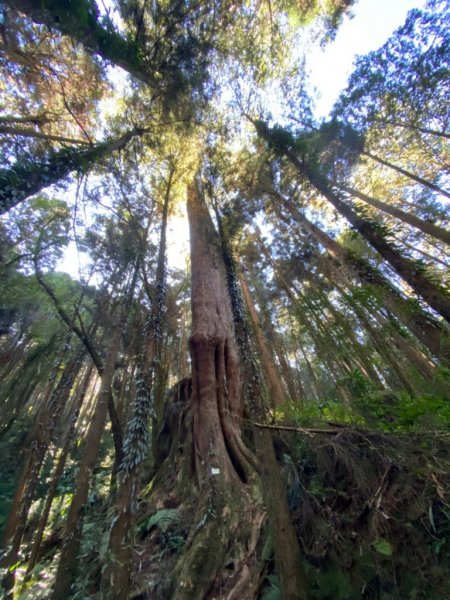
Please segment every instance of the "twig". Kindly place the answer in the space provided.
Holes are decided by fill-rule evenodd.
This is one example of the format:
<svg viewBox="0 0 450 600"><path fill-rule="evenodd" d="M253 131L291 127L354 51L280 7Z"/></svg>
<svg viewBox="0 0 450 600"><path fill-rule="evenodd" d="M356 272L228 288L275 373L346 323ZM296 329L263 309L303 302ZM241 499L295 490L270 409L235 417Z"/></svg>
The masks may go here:
<svg viewBox="0 0 450 600"><path fill-rule="evenodd" d="M301 433L309 434L309 435L318 433L329 434L337 434L343 431L340 429L331 429L309 428L301 428L288 426L276 425L272 425L259 423L252 421L247 421L254 426L261 428L290 431Z"/></svg>

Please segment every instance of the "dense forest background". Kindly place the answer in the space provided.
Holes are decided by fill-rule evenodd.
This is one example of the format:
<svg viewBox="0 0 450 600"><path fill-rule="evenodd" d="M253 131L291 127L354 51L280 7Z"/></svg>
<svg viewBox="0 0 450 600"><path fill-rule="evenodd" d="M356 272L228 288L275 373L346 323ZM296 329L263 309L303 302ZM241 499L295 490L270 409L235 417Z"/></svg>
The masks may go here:
<svg viewBox="0 0 450 600"><path fill-rule="evenodd" d="M0 7L0 215L0 526L3 538L0 566L2 598L202 600L312 600L407 599L442 600L450 597L450 333L448 177L450 21L446 1L434 0L408 14L406 21L380 49L357 59L352 76L326 121L315 119L304 53L333 39L352 0L114 0L6 0ZM182 234L174 223L189 220L190 254L168 263L168 249ZM80 263L71 275L58 270L69 249Z"/></svg>

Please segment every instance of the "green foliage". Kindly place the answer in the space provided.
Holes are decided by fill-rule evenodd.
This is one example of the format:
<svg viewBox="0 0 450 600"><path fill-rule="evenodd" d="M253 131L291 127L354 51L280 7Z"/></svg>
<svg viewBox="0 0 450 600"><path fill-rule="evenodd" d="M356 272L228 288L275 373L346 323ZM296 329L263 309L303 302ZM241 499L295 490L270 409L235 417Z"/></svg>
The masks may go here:
<svg viewBox="0 0 450 600"><path fill-rule="evenodd" d="M179 521L179 513L177 509L167 508L158 511L149 517L143 524L143 532L148 533L152 527L156 527L160 529L164 533L168 531L168 529Z"/></svg>
<svg viewBox="0 0 450 600"><path fill-rule="evenodd" d="M264 589L261 596L261 600L281 600L281 591L279 578L274 574L270 574L267 578L268 583Z"/></svg>
<svg viewBox="0 0 450 600"><path fill-rule="evenodd" d="M336 422L344 424L352 424L356 425L364 423L364 419L359 413L353 412L343 405L342 402L336 399L322 399L317 402L307 402L301 409L294 406L286 407L286 414L294 418L299 425L306 426L320 425L330 422Z"/></svg>
<svg viewBox="0 0 450 600"><path fill-rule="evenodd" d="M387 431L399 432L426 429L450 429L450 406L447 398L432 395L412 396L405 392L391 392L375 392L362 396L358 400L357 405L364 415L369 418L371 425Z"/></svg>
<svg viewBox="0 0 450 600"><path fill-rule="evenodd" d="M324 572L317 571L316 578L317 590L315 591L313 596L315 600L328 600L332 598L335 600L349 600L351 597L356 599L350 577L347 573L335 566L332 566Z"/></svg>
<svg viewBox="0 0 450 600"><path fill-rule="evenodd" d="M298 469L298 477L288 476L292 486L298 478L301 482L298 501L291 508L299 536L302 540L308 562L306 568L311 598L319 600L358 600L362 598L391 598L397 600L408 598L431 598L435 600L447 597L450 584L447 567L449 552L450 507L445 499L450 483L448 476L450 446L446 437L403 437L343 426L334 435L298 436L296 452L288 463L289 470ZM429 463L431 447L433 458Z"/></svg>
<svg viewBox="0 0 450 600"><path fill-rule="evenodd" d="M378 539L373 542L373 546L376 551L380 554L387 557L391 557L393 553L393 549L390 543L386 540L380 539Z"/></svg>

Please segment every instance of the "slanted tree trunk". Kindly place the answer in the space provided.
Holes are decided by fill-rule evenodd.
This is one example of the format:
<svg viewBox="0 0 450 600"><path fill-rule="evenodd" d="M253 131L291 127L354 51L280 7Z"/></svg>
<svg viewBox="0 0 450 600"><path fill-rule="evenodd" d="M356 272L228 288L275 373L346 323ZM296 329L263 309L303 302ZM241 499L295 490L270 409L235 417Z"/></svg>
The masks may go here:
<svg viewBox="0 0 450 600"><path fill-rule="evenodd" d="M253 476L253 457L241 438L240 422L243 412L240 396L239 364L234 334L232 310L219 240L204 200L198 189L192 184L188 189L187 205L190 230L192 282L191 294L192 312L192 331L189 343L192 365L192 419L193 467L199 499L194 520L196 524L187 542L188 550L184 552L177 566L172 600L195 600L207 597L227 555L229 540L233 538L237 547L242 543L242 533L248 525L249 495L246 484Z"/></svg>
<svg viewBox="0 0 450 600"><path fill-rule="evenodd" d="M450 360L450 335L445 325L427 315L416 305L412 306L392 285L380 272L372 267L366 262L348 251L310 221L306 217L296 206L281 195L276 194L277 198L282 201L283 205L297 222L308 232L315 237L320 244L325 247L329 256L336 268L347 269L352 273L363 283L372 286L380 295L386 308L394 314L402 324L406 326L434 356L446 361Z"/></svg>
<svg viewBox="0 0 450 600"><path fill-rule="evenodd" d="M244 274L241 269L240 274L240 282L244 300L251 320L258 349L259 356L271 402L273 408L283 404L287 401L281 384L281 380L265 337L263 333L261 323L257 312Z"/></svg>
<svg viewBox="0 0 450 600"><path fill-rule="evenodd" d="M81 361L84 351L76 355L69 361L48 401L42 407L38 416L31 438L30 447L26 450L23 470L16 491L12 507L5 530L3 547L9 549L2 558L0 566L6 570L6 574L2 582L2 586L7 594L12 596L12 591L15 579L13 566L17 563L19 551L26 525L29 511L34 498L35 491L39 478L39 474L47 452L54 430L58 423L66 401L69 396L75 377L79 370Z"/></svg>
<svg viewBox="0 0 450 600"><path fill-rule="evenodd" d="M350 223L412 288L418 296L424 299L434 310L440 314L450 323L450 297L424 274L414 262L401 255L384 237L372 223L360 217L331 190L326 182L320 177L307 170L305 174L318 191L328 199L333 205Z"/></svg>
<svg viewBox="0 0 450 600"><path fill-rule="evenodd" d="M333 182L333 186L343 191L348 193L369 205L378 209L385 213L390 215L408 224L412 227L445 243L450 245L450 231L444 229L430 222L424 220L410 213L408 213L396 207L379 200L348 186L341 183Z"/></svg>
<svg viewBox="0 0 450 600"><path fill-rule="evenodd" d="M111 26L106 29L99 23L100 17L98 11L93 9L94 5L88 0L80 0L73 6L45 0L37 3L32 0L8 0L6 4L14 9L27 15L36 23L45 25L51 29L59 30L63 34L69 36L106 60L122 68L141 81L155 87L156 80L141 57L137 44L117 34Z"/></svg>
<svg viewBox="0 0 450 600"><path fill-rule="evenodd" d="M435 184L404 169L384 159L365 150L359 149L361 154L382 165L393 170L417 183L449 198L450 198L450 193Z"/></svg>
<svg viewBox="0 0 450 600"><path fill-rule="evenodd" d="M374 224L360 217L333 191L325 178L310 168L306 162L301 160L286 143L273 137L271 131L266 125L259 123L257 127L258 132L265 141L273 146L291 162L302 177L307 179L368 242L412 288L418 296L424 299L434 310L440 314L450 323L450 296L432 282L418 267L414 262L401 255L385 238Z"/></svg>
<svg viewBox="0 0 450 600"><path fill-rule="evenodd" d="M62 437L62 449L55 466L45 502L34 538L30 556L28 560L27 568L23 583L22 590L38 561L43 537L48 520L52 504L56 494L59 481L63 473L73 438L80 410L87 392L92 376L93 366L91 363L86 369L70 415L69 426L67 430Z"/></svg>
<svg viewBox="0 0 450 600"><path fill-rule="evenodd" d="M268 523L273 545L276 566L280 579L282 600L307 600L308 594L306 579L302 564L300 548L287 503L286 490L276 458L271 431L254 425L253 435L257 458L257 466L261 483L263 499L267 512ZM251 417L260 423L266 423L268 416L267 393L261 373L257 366L239 287L235 263L220 215L217 212L222 245L222 253L227 269L229 293L232 300L233 317L236 328L236 335L239 346L241 362L243 366L247 405Z"/></svg>
<svg viewBox="0 0 450 600"><path fill-rule="evenodd" d="M92 472L97 461L101 438L105 424L108 408L108 403L111 392L111 385L122 333L120 321L116 327L105 361L101 378L101 383L96 402L95 408L91 418L85 440L83 457L81 461L75 484L74 492L64 528L63 544L52 595L52 600L66 600L70 595L70 591L77 569L77 557L81 541L81 533L83 520L82 515L83 508L87 500Z"/></svg>
<svg viewBox="0 0 450 600"><path fill-rule="evenodd" d="M118 138L106 141L93 146L85 150L63 149L51 155L45 160L37 160L21 162L8 169L0 169L0 214L3 214L30 196L37 193L44 188L56 183L74 171L80 171L92 163L109 154L126 146L134 136L141 135L143 131L136 128L127 132Z"/></svg>

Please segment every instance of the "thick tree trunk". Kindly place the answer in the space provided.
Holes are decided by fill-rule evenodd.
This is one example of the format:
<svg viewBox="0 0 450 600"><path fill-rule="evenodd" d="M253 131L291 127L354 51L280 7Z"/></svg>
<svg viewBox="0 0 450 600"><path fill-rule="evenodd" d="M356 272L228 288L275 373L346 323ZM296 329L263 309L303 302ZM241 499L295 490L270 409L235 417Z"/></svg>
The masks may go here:
<svg viewBox="0 0 450 600"><path fill-rule="evenodd" d="M82 170L90 164L111 153L124 147L134 136L143 134L142 130L134 129L117 138L100 143L85 150L64 149L51 155L45 160L36 160L20 163L8 169L0 169L0 214L3 214L30 196L37 193L44 188L56 183L74 171Z"/></svg>
<svg viewBox="0 0 450 600"><path fill-rule="evenodd" d="M195 188L191 187L188 192L188 215L190 228L192 283L191 301L192 305L192 332L189 342L192 364L193 404L193 430L196 472L200 488L211 480L211 469L219 469L223 480L232 483L237 477L246 479L250 474L249 456L240 437L240 418L243 413L239 391L239 366L233 324L233 316L219 240L204 200Z"/></svg>
<svg viewBox="0 0 450 600"><path fill-rule="evenodd" d="M396 207L386 203L354 189L341 183L333 182L333 185L339 189L346 192L368 204L410 225L410 226L450 245L450 231L446 230L441 227L437 226L432 223L419 218Z"/></svg>

